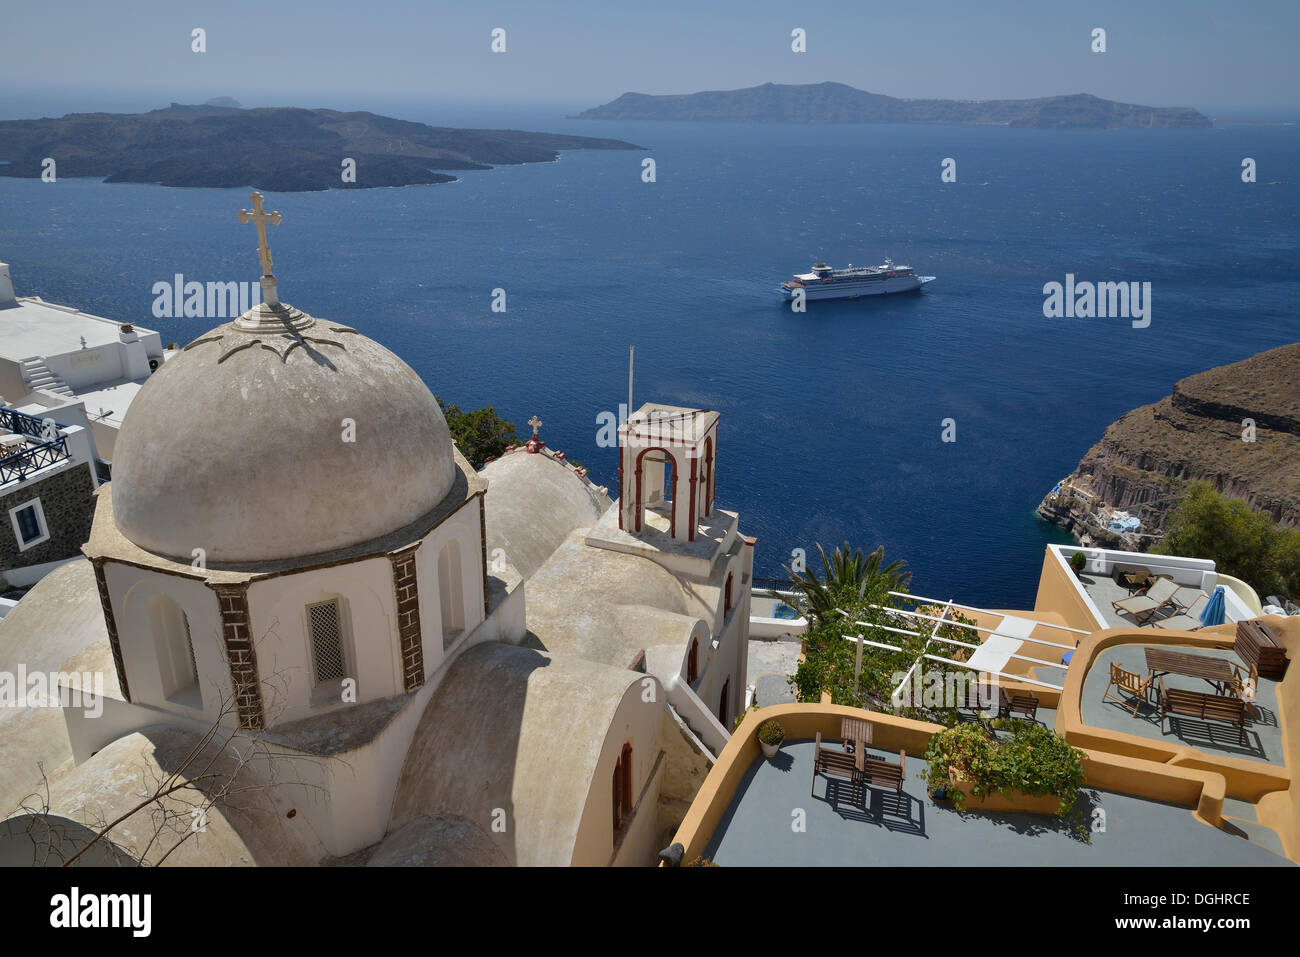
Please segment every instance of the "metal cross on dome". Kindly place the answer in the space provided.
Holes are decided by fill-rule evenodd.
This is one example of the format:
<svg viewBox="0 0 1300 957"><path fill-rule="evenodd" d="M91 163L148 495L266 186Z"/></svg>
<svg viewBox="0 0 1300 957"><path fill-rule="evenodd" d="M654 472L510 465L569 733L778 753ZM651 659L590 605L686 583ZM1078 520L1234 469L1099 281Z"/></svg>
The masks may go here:
<svg viewBox="0 0 1300 957"><path fill-rule="evenodd" d="M263 290L263 301L272 308L280 305L276 291L275 279L272 272L272 255L266 231L266 223L277 225L282 222L281 214L277 211L266 212L263 208L263 195L259 192L253 192L250 197L253 204L253 210L242 209L238 214L238 218L241 223L254 222L257 229L259 245L259 259L263 272L261 282Z"/></svg>
<svg viewBox="0 0 1300 957"><path fill-rule="evenodd" d="M527 423L529 425L533 427L533 438L537 440L539 428L544 424L536 415L533 415Z"/></svg>

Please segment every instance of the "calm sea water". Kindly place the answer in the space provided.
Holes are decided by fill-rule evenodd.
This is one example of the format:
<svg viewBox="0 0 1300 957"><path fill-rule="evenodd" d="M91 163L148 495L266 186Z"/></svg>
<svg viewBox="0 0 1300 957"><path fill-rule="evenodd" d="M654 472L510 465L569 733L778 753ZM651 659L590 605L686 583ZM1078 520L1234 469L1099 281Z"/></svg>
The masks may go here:
<svg viewBox="0 0 1300 957"><path fill-rule="evenodd" d="M733 125L570 121L551 113L482 117L407 110L407 118L447 124L499 125L625 138L652 152L573 152L559 162L473 173L448 186L267 196L286 219L271 234L282 298L318 316L350 324L402 355L437 394L464 407L493 406L518 426L537 413L549 444L589 466L601 483L616 484L616 452L596 445L596 416L626 400L627 346L636 345L636 399L720 409L718 501L741 512L744 530L758 537L757 574L776 577L794 549L850 541L911 563L917 593L994 607L1032 607L1044 544L1063 538L1035 518L1034 506L1123 412L1166 395L1177 378L1295 340L1300 280L1300 127L1249 126L1189 131L1048 132L966 127ZM249 192L0 179L0 257L11 262L17 291L159 330L165 340L189 341L216 322L152 317L152 284L179 272L195 280L257 279L254 231L234 218ZM835 264L878 262L886 255L940 278L922 293L855 302L817 303L795 315L772 292L778 282L822 257ZM1080 279L1152 282L1152 325L1136 330L1124 319L1044 319L1042 285L1072 272ZM1239 166L1246 155L1258 160L1260 183L1242 185ZM957 159L957 184L939 182L944 157ZM657 159L657 183L640 181L644 155ZM507 313L490 312L492 289L507 290ZM943 419L956 420L956 443L941 442Z"/></svg>

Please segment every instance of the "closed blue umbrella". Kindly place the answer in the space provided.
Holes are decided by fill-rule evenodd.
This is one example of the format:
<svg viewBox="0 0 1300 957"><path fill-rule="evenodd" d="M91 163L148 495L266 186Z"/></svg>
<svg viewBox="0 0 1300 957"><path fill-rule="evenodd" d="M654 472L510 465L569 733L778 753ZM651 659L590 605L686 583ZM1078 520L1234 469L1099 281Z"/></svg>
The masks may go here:
<svg viewBox="0 0 1300 957"><path fill-rule="evenodd" d="M1224 586L1216 586L1215 591L1206 606L1200 614L1199 618L1203 626L1222 625L1225 621L1225 603Z"/></svg>

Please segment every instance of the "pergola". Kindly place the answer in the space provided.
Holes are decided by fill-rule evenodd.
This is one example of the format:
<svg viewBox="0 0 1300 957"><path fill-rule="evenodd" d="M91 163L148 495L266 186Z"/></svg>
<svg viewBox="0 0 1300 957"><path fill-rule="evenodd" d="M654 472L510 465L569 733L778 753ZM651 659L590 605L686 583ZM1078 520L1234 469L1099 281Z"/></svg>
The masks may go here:
<svg viewBox="0 0 1300 957"><path fill-rule="evenodd" d="M1002 615L1002 620L993 629L956 621L947 617L952 608L988 615L1001 614L975 607L890 590L889 596L926 604L944 606L939 616L882 605L867 606L903 619L905 623L932 622L928 635L922 631L858 621L854 624L909 636L927 638L921 653L915 660L890 698L897 705L901 703L903 691L925 659L1059 691L1063 686L1004 670L1012 659L1057 668L1059 663L1018 653L1026 641L1072 651L1075 646L1030 636L1037 628L1051 628L1080 635L1088 634L1086 630L1010 615ZM861 673L863 647L867 645L901 653L904 648L867 639L860 635L845 637L856 644L854 681ZM973 632L972 639L987 634L982 642L976 643L937 636L938 627L944 623ZM965 662L929 650L936 643L969 649L973 652ZM841 615L850 616L842 609L838 609Z"/></svg>

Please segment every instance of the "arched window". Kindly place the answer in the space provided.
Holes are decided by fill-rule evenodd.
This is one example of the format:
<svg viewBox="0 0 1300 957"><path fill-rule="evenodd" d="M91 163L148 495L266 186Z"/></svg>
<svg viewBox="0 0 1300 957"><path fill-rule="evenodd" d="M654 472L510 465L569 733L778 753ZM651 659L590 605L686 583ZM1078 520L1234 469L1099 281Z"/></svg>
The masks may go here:
<svg viewBox="0 0 1300 957"><path fill-rule="evenodd" d="M624 822L624 814L631 811L633 807L631 772L632 766L632 747L630 742L625 742L614 768L612 782L613 826L615 831L621 830Z"/></svg>
<svg viewBox="0 0 1300 957"><path fill-rule="evenodd" d="M687 666L687 678L688 684L694 684L698 677L698 638L693 637L688 655Z"/></svg>
<svg viewBox="0 0 1300 957"><path fill-rule="evenodd" d="M724 727L729 726L729 677L724 684L720 695L718 716L720 721Z"/></svg>
<svg viewBox="0 0 1300 957"><path fill-rule="evenodd" d="M461 635L465 628L465 617L461 550L459 541L453 538L443 546L438 558L438 586L444 649L448 649Z"/></svg>
<svg viewBox="0 0 1300 957"><path fill-rule="evenodd" d="M724 594L724 615L731 611L733 599L733 572L729 571L728 576L726 580Z"/></svg>
<svg viewBox="0 0 1300 957"><path fill-rule="evenodd" d="M637 455L635 469L635 530L639 532L643 530L645 509L657 506L661 508L666 505L669 509L670 531L676 528L676 492L677 472L675 455L662 448L646 448Z"/></svg>
<svg viewBox="0 0 1300 957"><path fill-rule="evenodd" d="M705 438L704 457L704 472L701 485L702 504L701 515L705 517L711 515L713 503L714 454L712 436Z"/></svg>
<svg viewBox="0 0 1300 957"><path fill-rule="evenodd" d="M630 742L626 742L623 747L620 761L622 774L622 784L623 810L630 813L633 809L634 805L632 782L632 746Z"/></svg>
<svg viewBox="0 0 1300 957"><path fill-rule="evenodd" d="M148 610L156 657L160 671L163 696L169 701L201 708L202 702L196 661L194 653L188 618L179 604L165 595L156 595L149 601Z"/></svg>

